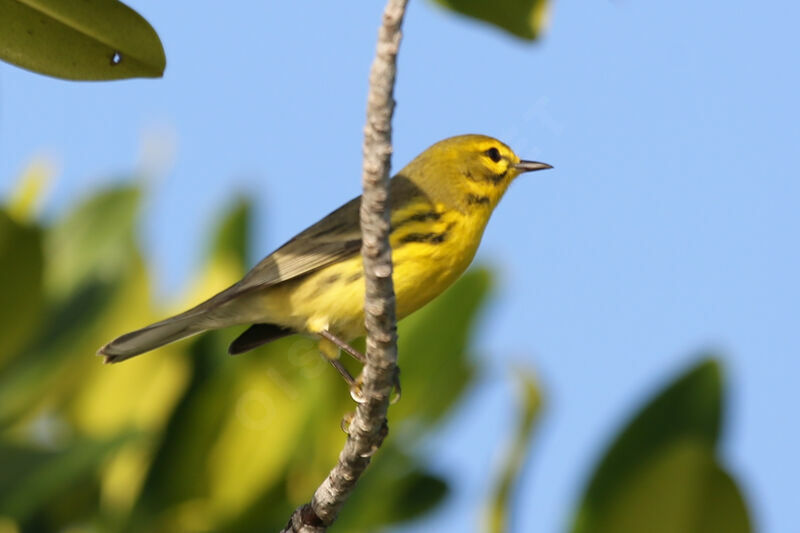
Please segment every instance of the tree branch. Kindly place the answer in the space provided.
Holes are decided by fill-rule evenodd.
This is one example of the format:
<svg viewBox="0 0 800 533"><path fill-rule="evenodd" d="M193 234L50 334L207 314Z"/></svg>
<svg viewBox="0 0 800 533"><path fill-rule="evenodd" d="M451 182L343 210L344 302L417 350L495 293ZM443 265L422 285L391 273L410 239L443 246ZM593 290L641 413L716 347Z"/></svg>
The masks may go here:
<svg viewBox="0 0 800 533"><path fill-rule="evenodd" d="M322 532L332 523L388 431L386 415L397 366L395 299L392 278L391 248L389 243L390 221L388 190L391 154L391 123L394 107L393 91L396 75L396 60L401 38L401 27L407 0L388 0L379 31L376 54L370 72L363 154L363 192L361 206L362 253L366 285L365 322L367 332L366 361L361 376L364 401L358 405L348 431L348 437L336 465L316 491L311 501L295 510L283 532L302 533Z"/></svg>

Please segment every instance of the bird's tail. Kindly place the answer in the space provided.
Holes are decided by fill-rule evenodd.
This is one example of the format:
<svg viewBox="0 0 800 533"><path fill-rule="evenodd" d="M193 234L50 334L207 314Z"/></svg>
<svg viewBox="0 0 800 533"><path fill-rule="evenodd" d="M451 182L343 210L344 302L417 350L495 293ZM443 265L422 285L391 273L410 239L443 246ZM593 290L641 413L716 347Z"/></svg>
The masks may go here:
<svg viewBox="0 0 800 533"><path fill-rule="evenodd" d="M202 325L201 316L196 315L192 316L177 315L121 336L109 342L98 350L98 355L104 355L106 363L116 363L173 342L202 332L206 330Z"/></svg>
<svg viewBox="0 0 800 533"><path fill-rule="evenodd" d="M143 328L123 335L111 341L99 349L97 354L105 356L105 363L116 363L176 341L210 330L230 326L240 323L235 313L228 309L232 296L236 295L234 286L191 309L182 313L147 326Z"/></svg>

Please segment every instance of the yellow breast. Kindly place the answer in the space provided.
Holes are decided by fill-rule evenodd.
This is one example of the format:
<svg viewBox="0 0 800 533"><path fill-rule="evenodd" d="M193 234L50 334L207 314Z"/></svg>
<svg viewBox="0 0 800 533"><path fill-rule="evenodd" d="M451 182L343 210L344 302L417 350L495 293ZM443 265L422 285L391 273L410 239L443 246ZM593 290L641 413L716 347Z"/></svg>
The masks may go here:
<svg viewBox="0 0 800 533"><path fill-rule="evenodd" d="M397 297L397 318L402 318L415 311L443 292L447 288L464 272L471 262L476 252L480 237L474 235L476 229L470 219L455 211L445 211L439 220L422 228L409 227L404 231L399 230L392 235L394 274L393 278Z"/></svg>

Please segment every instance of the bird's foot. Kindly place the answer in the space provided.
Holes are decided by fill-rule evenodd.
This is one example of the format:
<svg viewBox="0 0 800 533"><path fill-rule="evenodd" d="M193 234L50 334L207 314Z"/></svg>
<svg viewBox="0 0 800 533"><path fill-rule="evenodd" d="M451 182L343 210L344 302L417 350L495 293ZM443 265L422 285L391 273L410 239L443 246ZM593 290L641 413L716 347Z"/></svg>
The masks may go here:
<svg viewBox="0 0 800 533"><path fill-rule="evenodd" d="M395 366L393 377L393 390L394 394L391 394L390 399L390 405L396 404L401 398L402 393L400 379L400 366Z"/></svg>

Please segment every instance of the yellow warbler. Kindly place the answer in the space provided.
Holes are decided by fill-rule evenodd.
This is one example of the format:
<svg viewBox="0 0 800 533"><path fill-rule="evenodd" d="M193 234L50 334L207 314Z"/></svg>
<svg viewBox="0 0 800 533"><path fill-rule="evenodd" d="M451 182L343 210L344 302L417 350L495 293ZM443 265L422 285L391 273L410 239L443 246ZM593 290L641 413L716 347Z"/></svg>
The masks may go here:
<svg viewBox="0 0 800 533"><path fill-rule="evenodd" d="M364 288L359 219L360 196L348 202L299 234L262 260L239 282L190 310L114 339L98 351L109 362L118 362L177 340L209 330L244 324L253 324L228 347L231 354L243 352L295 332L320 338L320 349L345 377L349 377L336 359L341 348L358 357L347 343L364 334ZM415 311L440 294L458 278L471 263L491 214L512 181L521 173L553 167L543 163L521 160L508 146L493 138L480 135L464 135L446 139L431 145L390 180L391 231L390 236L398 319Z"/></svg>

